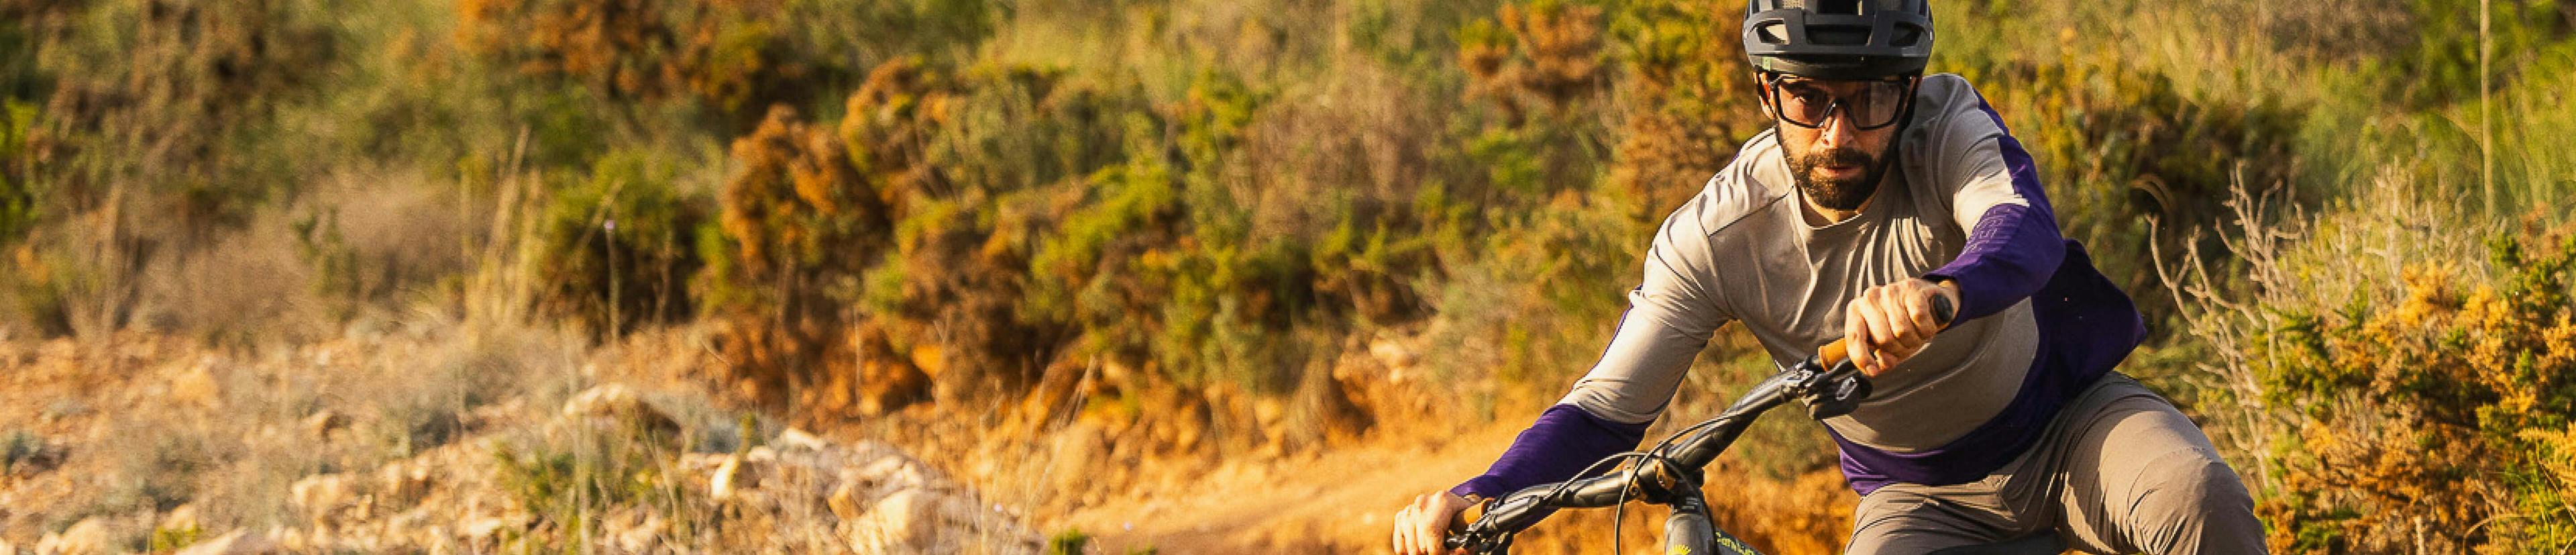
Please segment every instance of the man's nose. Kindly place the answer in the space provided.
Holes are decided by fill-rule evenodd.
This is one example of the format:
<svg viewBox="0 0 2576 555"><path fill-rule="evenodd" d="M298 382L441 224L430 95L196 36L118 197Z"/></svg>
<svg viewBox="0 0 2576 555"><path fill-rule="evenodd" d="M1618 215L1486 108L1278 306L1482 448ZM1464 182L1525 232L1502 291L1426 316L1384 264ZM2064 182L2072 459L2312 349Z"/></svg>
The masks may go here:
<svg viewBox="0 0 2576 555"><path fill-rule="evenodd" d="M1819 147L1831 148L1857 140L1858 129L1850 120L1852 111L1845 109L1836 109L1831 112L1819 126Z"/></svg>

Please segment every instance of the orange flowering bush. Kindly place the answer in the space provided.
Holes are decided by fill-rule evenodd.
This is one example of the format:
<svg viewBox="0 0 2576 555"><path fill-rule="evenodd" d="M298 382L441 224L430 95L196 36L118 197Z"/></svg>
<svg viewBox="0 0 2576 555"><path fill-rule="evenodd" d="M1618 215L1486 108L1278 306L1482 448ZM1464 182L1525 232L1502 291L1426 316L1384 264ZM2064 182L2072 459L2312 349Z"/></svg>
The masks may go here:
<svg viewBox="0 0 2576 555"><path fill-rule="evenodd" d="M2255 459L2265 494L2261 506L2276 551L2552 553L2576 539L2576 513L2570 513L2570 424L2576 422L2576 228L2492 230L2482 260L2459 257L2478 250L2449 230L2463 218L2385 204L2365 209L2338 207L2309 224L2277 229L2249 224L2235 251L2248 262L2251 299L2229 299L2197 287L2191 328L2222 356L2207 366L2224 381L2217 406L2218 434Z"/></svg>
<svg viewBox="0 0 2576 555"><path fill-rule="evenodd" d="M849 328L854 319L837 282L852 280L877 256L891 231L888 207L858 177L838 136L805 120L790 108L776 107L750 135L733 141L730 153L740 168L726 183L719 196L718 236L700 243L709 265L705 290L710 310L720 322L720 342L735 384L745 396L767 402L784 402L792 392L833 400L828 405L847 405L850 388L829 381L855 373L855 341Z"/></svg>
<svg viewBox="0 0 2576 555"><path fill-rule="evenodd" d="M1461 31L1460 59L1471 79L1469 96L1495 103L1512 121L1519 121L1534 103L1553 112L1562 112L1580 100L1597 97L1608 77L1603 58L1602 7L1549 1L1526 4L1504 4L1498 12L1498 20L1479 20Z"/></svg>
<svg viewBox="0 0 2576 555"><path fill-rule="evenodd" d="M625 101L676 99L694 100L720 112L751 117L772 103L801 100L822 80L839 71L828 54L796 51L802 46L774 22L790 15L787 3L779 0L469 0L458 5L462 21L456 30L457 41L472 53L526 76L571 82L609 99Z"/></svg>

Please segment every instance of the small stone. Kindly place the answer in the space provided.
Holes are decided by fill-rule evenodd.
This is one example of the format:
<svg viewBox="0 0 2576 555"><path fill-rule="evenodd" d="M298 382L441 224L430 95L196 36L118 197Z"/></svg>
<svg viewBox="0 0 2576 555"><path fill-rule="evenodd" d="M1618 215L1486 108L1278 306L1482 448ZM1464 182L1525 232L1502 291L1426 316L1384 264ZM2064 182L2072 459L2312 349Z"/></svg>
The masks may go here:
<svg viewBox="0 0 2576 555"><path fill-rule="evenodd" d="M211 540L197 543L177 553L177 555L255 555L276 552L279 547L264 534L255 533L245 529L231 532Z"/></svg>
<svg viewBox="0 0 2576 555"><path fill-rule="evenodd" d="M167 402L180 405L192 405L208 408L218 408L221 404L221 389L211 370L211 364L197 364L188 371L172 379L170 386Z"/></svg>
<svg viewBox="0 0 2576 555"><path fill-rule="evenodd" d="M36 553L43 554L76 555L105 554L112 552L107 523L102 517L92 517L78 522L61 532L44 536L36 546Z"/></svg>
<svg viewBox="0 0 2576 555"><path fill-rule="evenodd" d="M475 541L479 546L482 541L496 539L501 530L512 527L514 523L511 520L499 517L486 517L469 522L461 529L467 538Z"/></svg>
<svg viewBox="0 0 2576 555"><path fill-rule="evenodd" d="M198 510L194 504L184 504L163 515L157 527L162 530L179 531L202 528L201 520Z"/></svg>
<svg viewBox="0 0 2576 555"><path fill-rule="evenodd" d="M973 505L966 500L927 490L911 489L897 492L880 500L857 522L851 539L855 550L867 553L873 549L903 552L918 552L928 547L939 538L952 536L966 532L960 528L975 520Z"/></svg>
<svg viewBox="0 0 2576 555"><path fill-rule="evenodd" d="M345 476L340 474L324 474L307 477L290 486L290 501L309 516L318 519L322 519L336 512L351 501L351 489Z"/></svg>
<svg viewBox="0 0 2576 555"><path fill-rule="evenodd" d="M742 455L733 455L728 457L717 468L710 479L710 494L714 499L721 500L730 499L737 488L752 485L743 471L744 462Z"/></svg>
<svg viewBox="0 0 2576 555"><path fill-rule="evenodd" d="M826 449L829 445L828 441L812 434L796 428L788 428L781 432L771 444L784 448L818 451Z"/></svg>
<svg viewBox="0 0 2576 555"><path fill-rule="evenodd" d="M612 532L613 541L624 553L650 553L659 544L659 540L668 527L659 515L646 515L641 522L625 529Z"/></svg>
<svg viewBox="0 0 2576 555"><path fill-rule="evenodd" d="M432 485L426 465L397 462L385 466L380 470L379 477L381 490L386 497L382 502L398 505L409 505L425 496L429 491Z"/></svg>
<svg viewBox="0 0 2576 555"><path fill-rule="evenodd" d="M595 423L622 423L632 426L635 430L659 436L675 437L680 427L677 421L641 398L628 387L617 384L605 384L583 391L567 401L561 411L563 417L590 420Z"/></svg>
<svg viewBox="0 0 2576 555"><path fill-rule="evenodd" d="M304 419L302 424L307 433L316 438L327 439L334 433L344 428L349 424L350 420L347 416L330 409L323 409Z"/></svg>

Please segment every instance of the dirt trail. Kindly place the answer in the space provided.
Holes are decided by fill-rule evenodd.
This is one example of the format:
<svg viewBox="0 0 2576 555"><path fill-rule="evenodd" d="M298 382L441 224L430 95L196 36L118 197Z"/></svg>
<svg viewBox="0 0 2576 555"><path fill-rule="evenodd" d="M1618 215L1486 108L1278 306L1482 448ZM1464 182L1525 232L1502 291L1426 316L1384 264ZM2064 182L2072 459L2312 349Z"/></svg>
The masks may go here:
<svg viewBox="0 0 2576 555"><path fill-rule="evenodd" d="M1076 528L1096 535L1100 553L1122 553L1151 546L1165 554L1268 552L1319 553L1385 553L1391 515L1416 494L1451 485L1482 470L1511 439L1521 426L1498 422L1439 443L1370 441L1358 446L1278 460L1225 463L1177 491L1137 491L1110 502L1076 510L1051 528Z"/></svg>

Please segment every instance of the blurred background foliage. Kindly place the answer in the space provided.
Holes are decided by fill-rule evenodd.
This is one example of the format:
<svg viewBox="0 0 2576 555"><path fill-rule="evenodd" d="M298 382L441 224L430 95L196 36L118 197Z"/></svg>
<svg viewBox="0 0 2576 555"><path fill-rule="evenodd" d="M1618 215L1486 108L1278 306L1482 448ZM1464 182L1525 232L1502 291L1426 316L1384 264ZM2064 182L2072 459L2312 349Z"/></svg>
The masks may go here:
<svg viewBox="0 0 2576 555"><path fill-rule="evenodd" d="M1309 447L1370 432L1391 407L1335 364L1387 337L1418 341L1435 418L1518 420L1590 364L1614 323L1653 227L1768 123L1751 98L1731 1L1471 1L465 0L458 2L0 0L0 244L11 260L0 287L13 330L80 338L139 328L227 343L310 337L362 313L426 305L468 314L502 271L530 316L609 340L650 327L706 324L717 358L703 377L746 402L803 420L863 417L900 409L1008 412L1041 423L1084 411L1195 422L1233 435L1155 444L1182 455ZM2067 235L2082 240L2149 313L2157 334L2129 366L2203 418L2261 490L2277 547L2295 550L2553 552L2576 540L2576 487L2566 196L2575 189L2576 3L2496 0L2481 33L2478 1L2384 0L2337 2L1937 2L1941 48L1932 69L1967 76L2035 154ZM1828 448L1801 429L1754 433L1772 476L1829 467ZM1699 387L1727 390L1766 368L1731 329L1713 343ZM1724 395L1686 396L1676 415L1703 414Z"/></svg>

